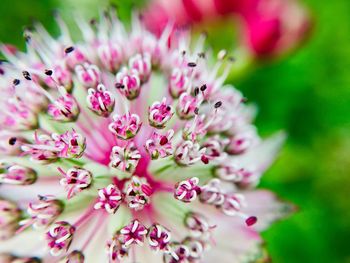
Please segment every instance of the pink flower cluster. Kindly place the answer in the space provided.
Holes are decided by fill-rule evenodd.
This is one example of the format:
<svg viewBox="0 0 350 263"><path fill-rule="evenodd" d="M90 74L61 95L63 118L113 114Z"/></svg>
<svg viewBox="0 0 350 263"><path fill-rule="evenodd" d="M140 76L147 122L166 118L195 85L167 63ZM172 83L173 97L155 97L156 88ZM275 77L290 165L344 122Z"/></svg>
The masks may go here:
<svg viewBox="0 0 350 263"><path fill-rule="evenodd" d="M254 108L247 105L241 93L231 85L224 84L230 62L227 52L221 51L217 62L212 66L201 39L190 49L190 39L186 32L179 31L176 37L170 36L173 29L169 24L159 38L148 31L137 17L133 18L131 29L127 31L116 16L114 10L109 10L98 20L87 21L77 18L82 37L80 41L74 42L64 21L57 14L56 19L62 35L55 39L38 23L32 31L26 31L27 51L23 52L2 44L0 49L8 61L0 63L0 104L2 108L0 115L0 262L163 262L167 263L204 262L244 262L259 255L258 248L262 241L258 233L283 214L286 208L270 191L254 189L263 173L273 161L283 140L283 133L266 140L261 139L252 123Z"/></svg>

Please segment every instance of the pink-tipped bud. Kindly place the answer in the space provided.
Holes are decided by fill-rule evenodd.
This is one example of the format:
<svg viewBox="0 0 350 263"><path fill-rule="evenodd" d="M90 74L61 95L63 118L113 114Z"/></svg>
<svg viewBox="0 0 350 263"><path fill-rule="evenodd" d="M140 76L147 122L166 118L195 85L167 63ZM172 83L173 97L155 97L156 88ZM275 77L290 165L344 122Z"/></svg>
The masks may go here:
<svg viewBox="0 0 350 263"><path fill-rule="evenodd" d="M170 253L164 254L164 263L182 263L189 262L190 251L188 247L185 245L181 243L175 243L175 242L170 244Z"/></svg>
<svg viewBox="0 0 350 263"><path fill-rule="evenodd" d="M206 157L207 163L212 160L218 161L224 159L227 155L224 151L224 147L228 144L229 140L225 138L221 138L218 136L213 136L215 137L211 137L205 141L202 145L202 146L206 148L205 154L202 157L202 162L204 157L205 159Z"/></svg>
<svg viewBox="0 0 350 263"><path fill-rule="evenodd" d="M226 151L230 154L241 154L245 152L255 145L259 142L259 138L258 136L255 128L250 126L235 132L235 133L230 139L229 143L226 148Z"/></svg>
<svg viewBox="0 0 350 263"><path fill-rule="evenodd" d="M65 177L60 180L60 184L64 187L67 192L67 198L69 199L86 189L91 185L92 181L92 176L91 172L85 169L77 167L74 167L65 172L60 168L58 168L61 173L61 174Z"/></svg>
<svg viewBox="0 0 350 263"><path fill-rule="evenodd" d="M149 107L148 112L148 117L150 125L154 127L159 129L163 129L169 121L173 115L174 113L172 106L166 103L166 98L163 98L162 102L157 101L152 104L153 105Z"/></svg>
<svg viewBox="0 0 350 263"><path fill-rule="evenodd" d="M121 71L117 73L116 78L116 82L115 86L120 93L130 100L136 99L139 95L141 90L141 83L138 72L135 70L128 70L125 66Z"/></svg>
<svg viewBox="0 0 350 263"><path fill-rule="evenodd" d="M98 47L97 52L100 62L104 68L105 68L109 71L114 72L116 72L120 66L123 60L123 51L121 47L118 44L114 42L110 42L108 43L102 44Z"/></svg>
<svg viewBox="0 0 350 263"><path fill-rule="evenodd" d="M149 53L140 54L138 53L129 59L129 68L138 72L138 73L141 83L143 83L147 82L151 74L152 66L151 61L151 57Z"/></svg>
<svg viewBox="0 0 350 263"><path fill-rule="evenodd" d="M200 237L207 238L210 233L211 229L215 227L214 226L210 226L207 219L201 214L197 213L190 213L186 216L185 221L185 225L190 231L191 236L195 237L196 238Z"/></svg>
<svg viewBox="0 0 350 263"><path fill-rule="evenodd" d="M240 213L241 209L245 206L244 197L243 195L235 193L231 193L233 194L226 194L221 208L222 210L226 215L233 216L237 215L237 213Z"/></svg>
<svg viewBox="0 0 350 263"><path fill-rule="evenodd" d="M140 117L136 114L131 114L129 111L128 113L121 116L119 115L114 115L113 118L113 122L109 124L108 129L120 139L125 140L131 139L131 138L135 137L139 130L142 124L140 120Z"/></svg>
<svg viewBox="0 0 350 263"><path fill-rule="evenodd" d="M111 214L115 213L118 209L122 201L122 194L117 186L113 184L111 184L106 187L98 191L99 199L98 197L98 202L94 205L94 209L103 209L107 211L107 212Z"/></svg>
<svg viewBox="0 0 350 263"><path fill-rule="evenodd" d="M86 147L86 139L82 135L78 133L74 130L70 131L66 131L65 133L61 134L52 134L52 138L53 138L55 142L55 146L58 150L58 157L65 158L80 158L83 154Z"/></svg>
<svg viewBox="0 0 350 263"><path fill-rule="evenodd" d="M217 206L221 206L224 202L225 200L225 196L222 189L221 188L220 184L220 180L216 179L211 179L206 185L202 186L201 190L202 190L200 195L199 198L202 203L209 204Z"/></svg>
<svg viewBox="0 0 350 263"><path fill-rule="evenodd" d="M194 201L201 192L201 188L198 186L199 180L196 176L192 178L188 179L180 182L175 185L174 197L178 200L179 200L183 202L190 202Z"/></svg>
<svg viewBox="0 0 350 263"><path fill-rule="evenodd" d="M4 200L0 199L0 241L5 240L12 237L15 233L18 227L18 223L20 219L21 215L21 211L17 206L16 204L7 200Z"/></svg>
<svg viewBox="0 0 350 263"><path fill-rule="evenodd" d="M206 242L202 240L196 239L191 237L184 238L186 239L182 241L182 244L186 246L189 250L189 254L188 259L189 262L197 262L201 260L203 256L205 249Z"/></svg>
<svg viewBox="0 0 350 263"><path fill-rule="evenodd" d="M188 74L187 70L183 70L179 68L174 68L170 77L169 84L169 91L172 97L174 98L178 98L181 94L187 90L190 83L189 72Z"/></svg>
<svg viewBox="0 0 350 263"><path fill-rule="evenodd" d="M53 256L60 256L61 254L66 252L69 248L72 241L75 230L75 227L71 225L67 222L61 221L62 222L57 222L53 225L51 227L47 233L46 232L46 237L48 246L50 249L50 254Z"/></svg>
<svg viewBox="0 0 350 263"><path fill-rule="evenodd" d="M20 165L8 163L0 162L0 183L16 185L28 185L32 184L36 181L37 177L37 176L36 172L32 169Z"/></svg>
<svg viewBox="0 0 350 263"><path fill-rule="evenodd" d="M200 105L201 101L196 97L194 97L186 93L182 93L179 98L178 103L176 109L177 115L182 119L189 119L195 116L196 112L196 111Z"/></svg>
<svg viewBox="0 0 350 263"><path fill-rule="evenodd" d="M120 236L116 234L112 239L107 241L107 244L106 251L108 255L109 262L112 263L118 263L124 258L128 256L129 252L129 248L128 248L123 244Z"/></svg>
<svg viewBox="0 0 350 263"><path fill-rule="evenodd" d="M141 155L137 148L133 142L129 142L131 143L127 143L124 147L118 146L113 146L110 158L111 159L110 166L125 172L130 172L132 173L135 169L138 163L141 158Z"/></svg>
<svg viewBox="0 0 350 263"><path fill-rule="evenodd" d="M136 219L137 220L134 220L129 224L121 229L120 232L121 237L125 246L128 247L133 244L135 244L142 245L146 236L148 231L147 230L145 226L143 225Z"/></svg>
<svg viewBox="0 0 350 263"><path fill-rule="evenodd" d="M78 104L75 98L65 90L63 86L61 86L59 90L60 90L61 96L56 100L52 103L48 105L48 113L54 120L64 122L68 122L75 121L79 115L80 111Z"/></svg>
<svg viewBox="0 0 350 263"><path fill-rule="evenodd" d="M84 87L95 88L101 80L101 74L99 69L96 65L85 63L82 65L77 65L75 68L75 72L77 77L79 81Z"/></svg>
<svg viewBox="0 0 350 263"><path fill-rule="evenodd" d="M99 84L96 89L92 89L92 88L88 90L87 102L89 109L93 111L96 114L103 117L107 117L113 112L115 104L115 100L113 96L106 88L103 84Z"/></svg>
<svg viewBox="0 0 350 263"><path fill-rule="evenodd" d="M173 137L175 131L171 129L167 131L166 135L162 135L154 131L150 138L146 141L145 146L146 150L151 157L153 159L164 158L173 154L173 149L171 141Z"/></svg>
<svg viewBox="0 0 350 263"><path fill-rule="evenodd" d="M85 262L85 258L84 254L80 251L79 250L75 250L71 252L66 256L59 261L59 263L83 263Z"/></svg>
<svg viewBox="0 0 350 263"><path fill-rule="evenodd" d="M24 219L19 223L24 226L28 225L32 225L36 229L46 227L53 223L53 221L57 219L58 216L62 213L64 208L64 204L59 200L44 196L39 196L39 201L29 203L27 210L27 212L30 217L29 219Z"/></svg>
<svg viewBox="0 0 350 263"><path fill-rule="evenodd" d="M188 140L180 143L177 147L174 154L175 160L177 164L186 166L188 165L192 165L201 160L201 158L205 151L205 148L201 148L199 144Z"/></svg>
<svg viewBox="0 0 350 263"><path fill-rule="evenodd" d="M148 241L150 246L153 250L160 251L158 250L167 251L169 248L169 244L171 237L170 231L164 227L158 224L154 224L149 228L148 237Z"/></svg>
<svg viewBox="0 0 350 263"><path fill-rule="evenodd" d="M144 178L140 178L136 176L133 176L125 185L125 190L124 188L126 204L127 203L129 207L130 208L136 210L136 211L141 210L150 202L150 196L153 192L152 189Z"/></svg>

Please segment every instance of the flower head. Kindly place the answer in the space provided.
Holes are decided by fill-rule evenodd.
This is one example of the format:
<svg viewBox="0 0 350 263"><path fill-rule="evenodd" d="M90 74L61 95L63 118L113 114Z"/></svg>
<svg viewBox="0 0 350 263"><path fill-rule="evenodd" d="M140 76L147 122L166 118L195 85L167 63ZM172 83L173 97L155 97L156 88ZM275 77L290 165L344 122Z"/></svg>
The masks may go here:
<svg viewBox="0 0 350 263"><path fill-rule="evenodd" d="M146 30L138 18L133 19L130 31L126 30L111 10L89 24L78 17L78 26L82 32L81 41L73 42L67 26L59 15L55 16L62 33L61 37L53 39L41 25L36 25L33 31L27 33L27 52L11 51L5 44L0 48L7 61L0 64L1 73L0 104L3 109L0 114L0 196L0 240L0 258L16 262L84 262L119 262L125 260L135 262L232 262L220 252L231 247L236 259L244 260L255 251L261 241L257 233L280 215L282 206L270 192L254 189L260 177L273 160L284 136L279 136L266 140L261 140L251 122L248 109L240 93L232 86L223 86L226 74L218 74L223 58L213 67L206 59L203 42L199 41L193 51L189 46L189 38L185 31L169 38L172 29L170 25L159 38ZM28 246L28 239L34 245Z"/></svg>

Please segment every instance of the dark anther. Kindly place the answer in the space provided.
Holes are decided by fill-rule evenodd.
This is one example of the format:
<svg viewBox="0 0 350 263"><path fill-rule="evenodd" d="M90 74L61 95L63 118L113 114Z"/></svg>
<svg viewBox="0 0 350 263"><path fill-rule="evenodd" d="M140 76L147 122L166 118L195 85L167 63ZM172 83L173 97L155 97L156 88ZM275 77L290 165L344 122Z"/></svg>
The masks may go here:
<svg viewBox="0 0 350 263"><path fill-rule="evenodd" d="M199 112L199 108L197 106L194 111L194 112L197 116Z"/></svg>
<svg viewBox="0 0 350 263"><path fill-rule="evenodd" d="M199 54L198 52L198 57L203 58L205 58L206 57L205 52L200 52Z"/></svg>
<svg viewBox="0 0 350 263"><path fill-rule="evenodd" d="M236 60L236 58L231 56L227 58L229 59L228 60L231 62L235 62Z"/></svg>
<svg viewBox="0 0 350 263"><path fill-rule="evenodd" d="M11 137L9 140L9 145L13 145L12 146L16 144L17 138L15 137Z"/></svg>
<svg viewBox="0 0 350 263"><path fill-rule="evenodd" d="M166 108L167 111L170 111L171 109L172 108L168 105Z"/></svg>
<svg viewBox="0 0 350 263"><path fill-rule="evenodd" d="M45 72L46 75L51 76L53 73L53 71L51 70L46 69Z"/></svg>
<svg viewBox="0 0 350 263"><path fill-rule="evenodd" d="M190 67L196 67L196 63L192 62L188 62L190 63L186 64Z"/></svg>
<svg viewBox="0 0 350 263"><path fill-rule="evenodd" d="M199 93L199 89L197 86L194 90L194 94L196 97Z"/></svg>
<svg viewBox="0 0 350 263"><path fill-rule="evenodd" d="M221 107L222 103L223 102L219 101L215 103L214 107L217 108Z"/></svg>
<svg viewBox="0 0 350 263"><path fill-rule="evenodd" d="M200 89L203 93L207 88L206 84L205 84L201 86Z"/></svg>
<svg viewBox="0 0 350 263"><path fill-rule="evenodd" d="M67 47L65 50L66 55L67 54L72 52L74 49L74 47L70 46L71 47Z"/></svg>
<svg viewBox="0 0 350 263"><path fill-rule="evenodd" d="M183 57L184 55L185 57L186 52L184 49L181 53Z"/></svg>
<svg viewBox="0 0 350 263"><path fill-rule="evenodd" d="M28 71L23 71L22 73L24 78L28 80L32 80L30 75Z"/></svg>
<svg viewBox="0 0 350 263"><path fill-rule="evenodd" d="M97 23L96 19L92 18L90 21L90 25L95 25Z"/></svg>
<svg viewBox="0 0 350 263"><path fill-rule="evenodd" d="M14 79L13 82L14 85L16 86L20 84L20 80L18 79Z"/></svg>
<svg viewBox="0 0 350 263"><path fill-rule="evenodd" d="M120 83L116 83L115 86L115 88L119 89L123 89L124 87L124 85Z"/></svg>
<svg viewBox="0 0 350 263"><path fill-rule="evenodd" d="M31 38L32 37L28 35L24 35L24 38L27 43L30 42Z"/></svg>

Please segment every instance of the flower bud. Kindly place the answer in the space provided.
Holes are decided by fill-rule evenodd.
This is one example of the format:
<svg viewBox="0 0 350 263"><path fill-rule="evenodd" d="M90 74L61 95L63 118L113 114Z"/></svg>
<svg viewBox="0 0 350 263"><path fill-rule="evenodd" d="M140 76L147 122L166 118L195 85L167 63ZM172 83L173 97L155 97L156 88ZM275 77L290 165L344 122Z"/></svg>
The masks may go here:
<svg viewBox="0 0 350 263"><path fill-rule="evenodd" d="M111 184L106 187L98 191L99 198L97 203L94 205L94 209L105 209L108 213L112 214L116 212L118 209L122 201L122 194L116 185Z"/></svg>
<svg viewBox="0 0 350 263"><path fill-rule="evenodd" d="M56 222L49 230L46 234L47 243L49 248L50 248L50 254L53 256L59 256L63 253L68 250L70 245L72 241L75 230L75 227L64 221L59 221L61 222Z"/></svg>
<svg viewBox="0 0 350 263"><path fill-rule="evenodd" d="M138 72L134 70L130 70L130 72L127 68L123 67L121 71L117 73L116 78L116 83L115 85L119 92L124 95L127 99L131 100L135 99L139 96L141 89L141 83Z"/></svg>
<svg viewBox="0 0 350 263"><path fill-rule="evenodd" d="M103 84L98 84L97 89L92 89L91 87L88 91L87 102L89 109L93 111L96 114L103 117L107 117L113 112L115 104L115 100L112 94L108 91L107 90Z"/></svg>
<svg viewBox="0 0 350 263"><path fill-rule="evenodd" d="M135 244L142 245L146 236L147 232L148 232L145 226L143 225L136 219L137 220L134 220L129 224L121 229L120 232L121 237L125 246L128 247L133 244Z"/></svg>
<svg viewBox="0 0 350 263"><path fill-rule="evenodd" d="M65 188L67 192L67 198L69 199L82 191L86 189L91 185L92 181L92 176L91 172L82 168L76 167L70 169L65 173L60 167L59 170L64 177L64 178L60 180L60 184L65 187Z"/></svg>
<svg viewBox="0 0 350 263"><path fill-rule="evenodd" d="M28 185L32 184L36 181L37 177L37 176L36 172L32 169L20 165L8 163L0 162L0 183L16 185Z"/></svg>
<svg viewBox="0 0 350 263"><path fill-rule="evenodd" d="M146 150L151 157L153 159L164 158L173 154L173 149L171 141L173 137L175 131L171 129L167 131L166 135L162 135L154 131L150 138L146 141L145 146Z"/></svg>
<svg viewBox="0 0 350 263"><path fill-rule="evenodd" d="M75 68L75 72L78 79L81 84L85 87L95 88L101 80L101 74L99 69L96 65L85 63L82 65L77 65Z"/></svg>
<svg viewBox="0 0 350 263"><path fill-rule="evenodd" d="M130 172L132 173L135 169L141 157L140 153L133 142L129 142L131 143L127 143L124 147L116 146L115 145L112 149L110 160L111 158L110 166L125 172Z"/></svg>
<svg viewBox="0 0 350 263"><path fill-rule="evenodd" d="M202 189L198 186L199 180L196 176L192 178L188 179L180 182L175 185L174 197L178 200L182 201L183 202L191 202L195 200L200 193Z"/></svg>
<svg viewBox="0 0 350 263"><path fill-rule="evenodd" d="M148 117L150 125L156 128L161 129L165 128L166 125L174 114L172 107L168 104L166 102L166 98L163 98L162 102L158 102L158 101L155 102L149 107L148 112Z"/></svg>
<svg viewBox="0 0 350 263"><path fill-rule="evenodd" d="M119 138L119 139L126 140L130 139L136 136L142 124L140 120L140 117L136 114L131 114L130 112L121 116L119 115L114 115L113 117L113 121L109 126L109 130Z"/></svg>

